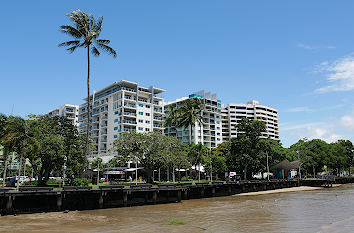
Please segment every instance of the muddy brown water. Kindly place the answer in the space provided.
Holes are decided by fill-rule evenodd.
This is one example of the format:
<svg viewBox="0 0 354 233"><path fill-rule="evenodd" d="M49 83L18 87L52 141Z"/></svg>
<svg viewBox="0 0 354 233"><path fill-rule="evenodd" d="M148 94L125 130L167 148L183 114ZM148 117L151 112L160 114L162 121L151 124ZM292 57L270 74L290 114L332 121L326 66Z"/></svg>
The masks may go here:
<svg viewBox="0 0 354 233"><path fill-rule="evenodd" d="M234 196L189 200L183 200L182 203L177 203L97 210L47 213L18 215L0 217L0 232L135 232L354 232L354 185L345 185L340 187L328 189L252 196ZM178 220L181 225L168 225L173 220Z"/></svg>

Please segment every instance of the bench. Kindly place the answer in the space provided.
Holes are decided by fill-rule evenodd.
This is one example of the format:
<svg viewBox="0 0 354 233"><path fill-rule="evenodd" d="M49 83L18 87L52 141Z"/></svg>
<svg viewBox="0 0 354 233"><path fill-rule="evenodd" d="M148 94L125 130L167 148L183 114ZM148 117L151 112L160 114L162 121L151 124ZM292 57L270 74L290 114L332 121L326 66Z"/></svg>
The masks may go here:
<svg viewBox="0 0 354 233"><path fill-rule="evenodd" d="M160 184L157 186L161 189L165 189L176 188L176 184Z"/></svg>
<svg viewBox="0 0 354 233"><path fill-rule="evenodd" d="M45 192L52 191L53 189L53 187L29 187L21 186L23 187L19 187L19 191L22 192L30 191L31 192Z"/></svg>
<svg viewBox="0 0 354 233"><path fill-rule="evenodd" d="M135 190L138 189L151 189L152 187L152 185L150 184L140 184L138 185L131 185L130 188Z"/></svg>
<svg viewBox="0 0 354 233"><path fill-rule="evenodd" d="M63 191L88 191L92 189L92 187L90 186L64 186L63 189Z"/></svg>
<svg viewBox="0 0 354 233"><path fill-rule="evenodd" d="M108 185L104 186L99 186L99 189L104 190L119 190L124 189L125 186L123 185Z"/></svg>

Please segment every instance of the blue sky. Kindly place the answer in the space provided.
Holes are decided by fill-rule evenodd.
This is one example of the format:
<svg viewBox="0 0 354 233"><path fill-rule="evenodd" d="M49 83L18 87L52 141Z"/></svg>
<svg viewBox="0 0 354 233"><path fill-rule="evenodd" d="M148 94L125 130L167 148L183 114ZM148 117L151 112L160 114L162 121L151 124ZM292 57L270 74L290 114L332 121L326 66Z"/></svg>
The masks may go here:
<svg viewBox="0 0 354 233"><path fill-rule="evenodd" d="M86 92L86 62L85 51L76 51L71 55L61 48L56 45L70 38L58 31L60 25L70 23L65 14L78 8L104 18L101 38L107 38L112 41L111 45L118 51L118 58L114 59L104 54L92 60L92 89L97 90L122 79L134 81L146 86L152 85L167 90L162 96L168 101L202 89L216 93L223 103L244 103L254 98L263 104L279 109L280 137L286 147L302 138L320 138L330 142L343 138L354 140L354 106L353 102L354 78L354 1L346 1L183 1L114 1L102 3L87 1L7 1L3 3L0 18L2 22L0 80L2 84L0 91L0 112L24 116L30 113L42 114L65 103L81 104Z"/></svg>

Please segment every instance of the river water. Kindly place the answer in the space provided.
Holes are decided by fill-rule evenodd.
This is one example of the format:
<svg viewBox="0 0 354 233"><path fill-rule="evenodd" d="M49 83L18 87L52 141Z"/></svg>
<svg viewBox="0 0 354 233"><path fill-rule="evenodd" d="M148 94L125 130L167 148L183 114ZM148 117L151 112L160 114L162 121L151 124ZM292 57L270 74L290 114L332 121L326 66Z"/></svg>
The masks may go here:
<svg viewBox="0 0 354 233"><path fill-rule="evenodd" d="M343 186L330 189L250 196L233 196L191 200L184 200L179 203L96 210L84 211L74 211L67 213L42 213L0 217L0 232L135 232L346 232L354 232L354 185L343 185ZM173 220L177 220L182 224L172 225L168 224Z"/></svg>

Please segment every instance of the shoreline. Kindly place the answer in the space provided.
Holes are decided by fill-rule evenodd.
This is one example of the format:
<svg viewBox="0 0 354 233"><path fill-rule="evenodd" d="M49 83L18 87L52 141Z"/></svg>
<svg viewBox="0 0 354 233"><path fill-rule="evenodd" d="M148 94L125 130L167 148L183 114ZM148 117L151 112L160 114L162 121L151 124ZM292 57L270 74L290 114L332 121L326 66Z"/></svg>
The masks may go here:
<svg viewBox="0 0 354 233"><path fill-rule="evenodd" d="M307 191L317 190L326 189L323 187L318 187L304 186L300 186L298 187L284 188L280 189L270 190L254 192L243 193L232 195L233 196L249 196L264 195L269 194L286 193L290 192ZM333 184L332 188L334 188L342 186L344 184Z"/></svg>

